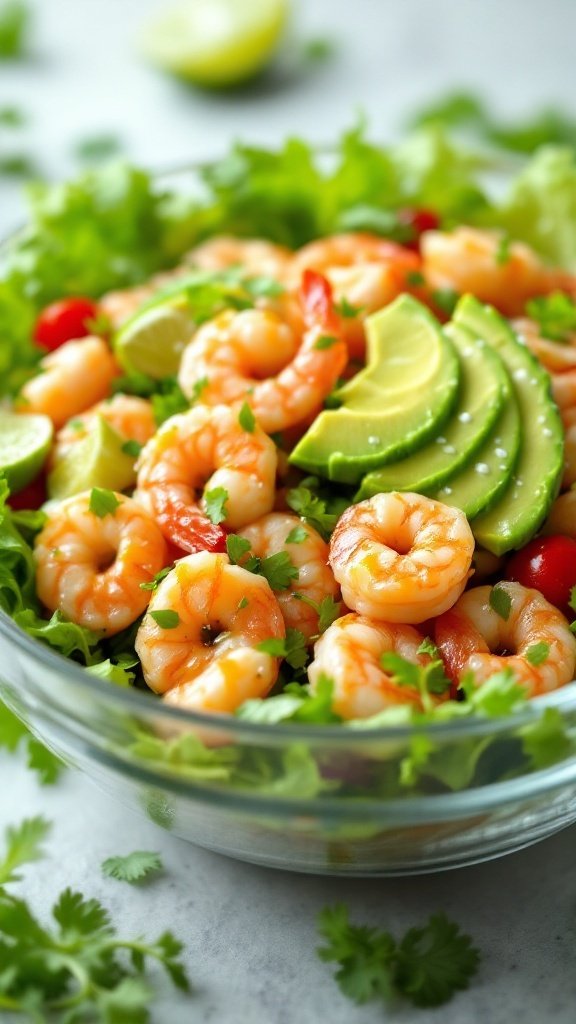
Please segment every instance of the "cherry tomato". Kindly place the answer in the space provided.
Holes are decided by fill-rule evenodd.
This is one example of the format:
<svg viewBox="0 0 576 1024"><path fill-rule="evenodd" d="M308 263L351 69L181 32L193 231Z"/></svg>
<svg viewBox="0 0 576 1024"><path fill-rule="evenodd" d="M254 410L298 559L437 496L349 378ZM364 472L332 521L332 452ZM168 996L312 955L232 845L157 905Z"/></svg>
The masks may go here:
<svg viewBox="0 0 576 1024"><path fill-rule="evenodd" d="M540 591L547 600L561 610L570 618L574 618L574 613L569 606L571 588L576 585L576 541L561 535L553 535L534 539L510 559L506 572L506 578Z"/></svg>
<svg viewBox="0 0 576 1024"><path fill-rule="evenodd" d="M97 304L89 299L81 297L72 297L57 301L45 307L39 315L35 325L34 338L39 345L50 351L57 349L67 341L83 337L90 333L89 323L97 319L99 312Z"/></svg>
<svg viewBox="0 0 576 1024"><path fill-rule="evenodd" d="M46 481L43 472L37 478L16 494L11 495L8 499L8 504L14 511L27 510L36 510L47 500Z"/></svg>
<svg viewBox="0 0 576 1024"><path fill-rule="evenodd" d="M420 236L426 231L439 229L440 223L440 218L434 211L424 208L416 208L408 207L398 211L398 218L401 224L411 229L413 233L413 237L404 243L406 247L414 250L419 251Z"/></svg>

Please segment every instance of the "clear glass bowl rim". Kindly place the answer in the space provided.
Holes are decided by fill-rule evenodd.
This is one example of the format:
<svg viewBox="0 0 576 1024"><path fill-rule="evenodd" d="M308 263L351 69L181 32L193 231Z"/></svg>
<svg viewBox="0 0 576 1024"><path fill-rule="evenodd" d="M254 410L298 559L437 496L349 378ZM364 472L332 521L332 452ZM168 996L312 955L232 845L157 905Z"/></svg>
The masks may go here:
<svg viewBox="0 0 576 1024"><path fill-rule="evenodd" d="M427 734L437 740L457 740L488 733L492 735L529 724L534 721L534 709L552 705L561 713L576 712L576 680L549 694L529 701L524 709L512 715L490 718L473 717L449 722L425 723L410 726L362 727L349 728L341 724L320 726L283 723L272 724L243 721L230 716L193 712L161 703L151 694L131 688L122 688L93 676L82 666L50 649L21 630L6 612L0 609L0 633L46 667L64 674L70 682L98 697L134 714L159 714L171 721L221 729L225 720L226 729L239 742L248 742L258 738L270 740L275 737L278 741L321 740L331 741L340 740L355 746L357 742L408 740L413 736ZM218 162L215 158L201 160L162 171L150 171L157 182L200 172ZM25 232L24 225L0 241L0 256L18 236ZM334 147L318 145L316 149L320 156L328 157L334 153Z"/></svg>

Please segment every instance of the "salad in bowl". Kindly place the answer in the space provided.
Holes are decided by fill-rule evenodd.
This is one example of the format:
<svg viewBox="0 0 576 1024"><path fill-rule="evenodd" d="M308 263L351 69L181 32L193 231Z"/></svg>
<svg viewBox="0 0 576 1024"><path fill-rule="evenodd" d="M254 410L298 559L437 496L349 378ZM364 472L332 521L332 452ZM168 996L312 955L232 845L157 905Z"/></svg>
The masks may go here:
<svg viewBox="0 0 576 1024"><path fill-rule="evenodd" d="M5 244L0 285L0 339L7 399L0 416L2 693L7 703L53 748L188 838L238 856L305 870L387 873L462 863L521 846L575 819L576 642L569 622L576 574L576 275L576 164L570 151L550 146L536 153L498 199L491 196L482 164L432 129L385 150L354 131L327 157L294 140L278 154L239 146L226 160L184 173L175 185L123 166L109 167L66 186L34 188L30 226Z"/></svg>

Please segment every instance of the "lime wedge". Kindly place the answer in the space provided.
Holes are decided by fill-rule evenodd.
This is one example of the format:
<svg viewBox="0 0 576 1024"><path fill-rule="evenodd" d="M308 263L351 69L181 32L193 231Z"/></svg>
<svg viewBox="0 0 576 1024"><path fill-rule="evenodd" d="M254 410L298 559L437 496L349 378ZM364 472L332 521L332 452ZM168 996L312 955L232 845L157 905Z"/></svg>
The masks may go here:
<svg viewBox="0 0 576 1024"><path fill-rule="evenodd" d="M166 11L150 24L143 39L143 49L148 58L163 69L201 86L217 88L230 86L246 80L263 68L271 56L286 24L289 0L188 0Z"/></svg>
<svg viewBox="0 0 576 1024"><path fill-rule="evenodd" d="M15 493L21 490L37 476L43 465L50 449L53 433L52 421L47 416L34 414L16 414L0 411L0 469L4 474L11 492Z"/></svg>
<svg viewBox="0 0 576 1024"><path fill-rule="evenodd" d="M156 379L176 374L179 368L180 360L184 348L193 335L195 328L194 322L186 312L173 302L165 302L149 308L130 319L118 332L113 343L116 356L123 368L130 372L139 372Z"/></svg>
<svg viewBox="0 0 576 1024"><path fill-rule="evenodd" d="M134 484L136 477L134 466L135 459L123 450L126 440L108 423L102 417L96 416L86 436L71 446L63 457L57 461L47 480L48 494L50 498L60 500L94 487L98 487L109 490L120 491Z"/></svg>

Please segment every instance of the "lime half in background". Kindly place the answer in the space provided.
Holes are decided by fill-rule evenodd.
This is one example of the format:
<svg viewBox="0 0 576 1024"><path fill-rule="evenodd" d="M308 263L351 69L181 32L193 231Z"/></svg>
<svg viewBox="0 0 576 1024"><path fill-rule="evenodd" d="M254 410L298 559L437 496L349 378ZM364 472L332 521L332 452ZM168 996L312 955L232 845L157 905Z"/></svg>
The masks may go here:
<svg viewBox="0 0 576 1024"><path fill-rule="evenodd" d="M161 68L197 85L212 88L225 88L245 81L262 69L270 59L286 25L289 5L288 0L184 0L176 6L170 7L149 24L142 39L144 54Z"/></svg>
<svg viewBox="0 0 576 1024"><path fill-rule="evenodd" d="M16 493L28 485L40 472L49 453L53 434L53 424L47 416L34 414L16 414L0 411L0 470L5 476L11 492Z"/></svg>
<svg viewBox="0 0 576 1024"><path fill-rule="evenodd" d="M135 314L118 332L113 341L114 352L121 366L128 372L139 372L156 379L177 374L183 350L192 337L195 329L194 321L177 302L164 301Z"/></svg>

